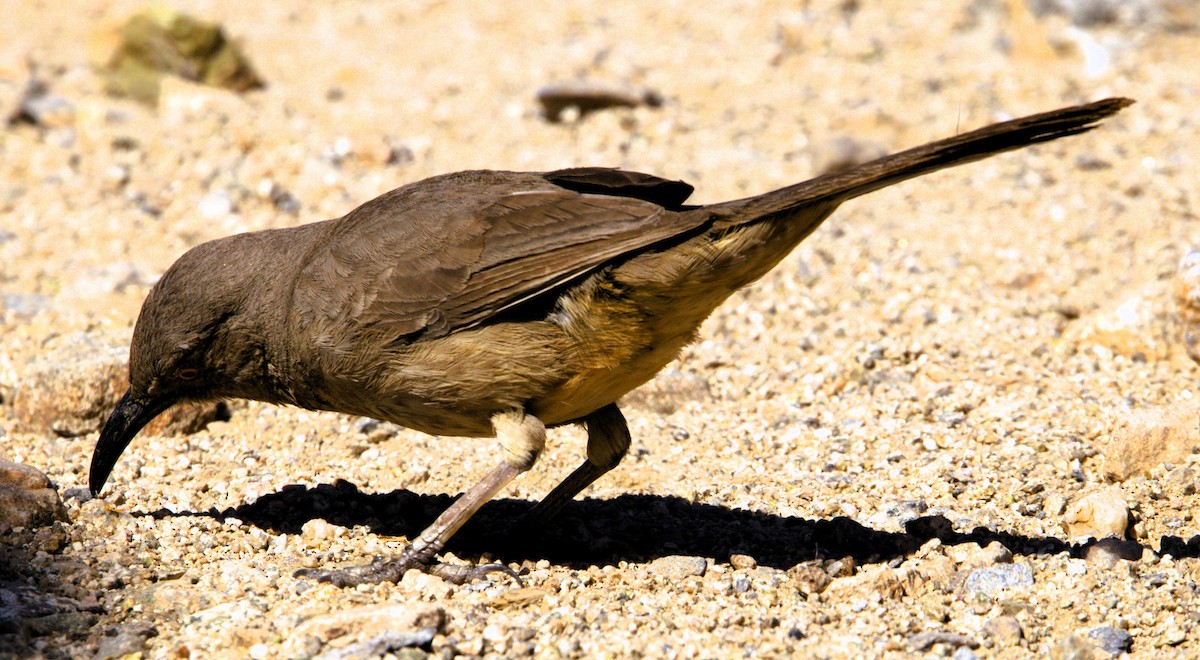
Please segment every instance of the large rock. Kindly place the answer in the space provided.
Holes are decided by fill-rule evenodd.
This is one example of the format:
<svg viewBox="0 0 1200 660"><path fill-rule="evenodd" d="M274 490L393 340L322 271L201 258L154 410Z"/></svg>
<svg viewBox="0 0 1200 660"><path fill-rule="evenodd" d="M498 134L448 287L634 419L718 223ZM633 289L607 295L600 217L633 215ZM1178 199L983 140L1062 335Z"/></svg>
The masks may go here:
<svg viewBox="0 0 1200 660"><path fill-rule="evenodd" d="M446 622L442 607L426 603L389 603L377 605L368 605L332 612L307 619L291 632L285 646L285 657L312 657L320 653L323 658L377 657L402 648L427 644Z"/></svg>
<svg viewBox="0 0 1200 660"><path fill-rule="evenodd" d="M264 87L264 83L238 45L229 39L220 26L165 7L154 7L133 15L119 27L99 31L93 38L93 60L107 75L107 88L110 93L131 97L149 104L157 103L162 81L167 75L240 92Z"/></svg>
<svg viewBox="0 0 1200 660"><path fill-rule="evenodd" d="M1064 339L1133 359L1158 360L1168 359L1173 348L1179 347L1176 339L1179 329L1175 311L1171 306L1163 284L1154 283L1123 299L1116 299L1098 310L1084 315L1066 328L1063 334Z"/></svg>
<svg viewBox="0 0 1200 660"><path fill-rule="evenodd" d="M14 462L0 456L0 533L7 529L18 527L33 528L48 525L56 521L67 521L67 513L57 491L47 476L34 467Z"/></svg>
<svg viewBox="0 0 1200 660"><path fill-rule="evenodd" d="M1034 583L1034 578L1032 570L1028 564L1021 563L999 564L999 565L973 570L967 576L964 583L964 588L968 593L991 594L998 591L1009 589L1020 589L1032 587Z"/></svg>
<svg viewBox="0 0 1200 660"><path fill-rule="evenodd" d="M13 403L14 417L19 430L30 432L51 432L66 437L80 436L99 430L128 386L128 347L123 339L95 333L80 333L58 337L22 365L18 363ZM147 426L146 433L153 435L193 433L224 414L221 404L176 405L161 415Z"/></svg>
<svg viewBox="0 0 1200 660"><path fill-rule="evenodd" d="M1131 411L1112 432L1097 444L1104 457L1103 470L1107 477L1120 481L1139 475L1145 475L1162 463L1183 463L1191 453L1200 447L1200 408L1191 403L1181 403L1168 406L1154 407Z"/></svg>

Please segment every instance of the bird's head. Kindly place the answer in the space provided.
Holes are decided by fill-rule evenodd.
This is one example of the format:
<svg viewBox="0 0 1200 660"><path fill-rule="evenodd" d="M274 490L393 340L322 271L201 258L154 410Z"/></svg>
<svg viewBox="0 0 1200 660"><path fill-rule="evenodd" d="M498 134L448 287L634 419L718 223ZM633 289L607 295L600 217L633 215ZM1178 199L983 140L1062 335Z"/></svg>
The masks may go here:
<svg viewBox="0 0 1200 660"><path fill-rule="evenodd" d="M204 401L230 397L263 398L256 395L263 385L265 343L256 306L246 303L257 286L262 286L251 263L255 255L236 249L239 240L223 239L200 245L182 256L155 284L143 304L131 341L129 364L130 385L103 427L92 458L88 483L92 492L98 494L123 450L146 424L176 403Z"/></svg>

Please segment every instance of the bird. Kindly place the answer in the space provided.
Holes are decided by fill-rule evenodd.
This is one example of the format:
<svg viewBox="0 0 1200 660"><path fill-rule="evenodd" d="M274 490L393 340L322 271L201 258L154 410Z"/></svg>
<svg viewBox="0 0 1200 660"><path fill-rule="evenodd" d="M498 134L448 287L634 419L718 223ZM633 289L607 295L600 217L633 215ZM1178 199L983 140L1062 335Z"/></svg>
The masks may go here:
<svg viewBox="0 0 1200 660"><path fill-rule="evenodd" d="M90 465L89 490L99 495L121 454L147 422L177 403L238 398L385 420L437 436L494 438L497 463L396 555L351 567L304 569L296 575L342 586L398 580L413 567L462 583L494 570L513 572L503 565L454 566L436 560L454 533L512 480L533 466L546 443L547 429L576 423L587 429L586 459L525 515L526 520L547 520L590 484L620 464L632 441L617 400L650 379L697 339L700 324L729 296L769 272L846 200L925 174L1019 148L1089 131L1134 101L1111 98L993 124L748 198L706 205L687 205L693 187L685 182L615 168L587 167L541 172L475 170L439 175L394 189L332 220L233 235L196 245L177 259L149 290L134 327L129 354L129 385L99 433Z"/></svg>

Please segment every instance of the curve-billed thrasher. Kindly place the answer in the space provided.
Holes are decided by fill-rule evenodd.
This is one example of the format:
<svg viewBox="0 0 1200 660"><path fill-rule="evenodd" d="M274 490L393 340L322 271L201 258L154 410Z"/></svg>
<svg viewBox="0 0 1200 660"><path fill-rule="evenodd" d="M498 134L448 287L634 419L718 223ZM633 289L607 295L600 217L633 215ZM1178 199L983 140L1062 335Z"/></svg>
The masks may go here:
<svg viewBox="0 0 1200 660"><path fill-rule="evenodd" d="M552 514L589 484L618 464L630 445L629 430L614 401L656 374L696 337L699 325L728 295L768 272L845 200L936 170L1025 146L1087 131L1132 101L1116 98L1013 120L905 151L752 198L704 206L684 205L692 186L643 174L597 167L539 173L472 171L435 177L388 192L338 219L291 228L237 235L199 245L182 256L150 291L135 328L130 355L130 385L102 431L91 463L90 488L98 493L123 449L148 420L179 401L237 397L378 418L437 435L497 437L500 462L395 558L352 569L307 571L308 575L342 584L398 579L409 567L429 568L435 555L469 517L539 456L547 427L580 422L588 429L587 459L531 512L539 517ZM442 574L464 580L492 567Z"/></svg>

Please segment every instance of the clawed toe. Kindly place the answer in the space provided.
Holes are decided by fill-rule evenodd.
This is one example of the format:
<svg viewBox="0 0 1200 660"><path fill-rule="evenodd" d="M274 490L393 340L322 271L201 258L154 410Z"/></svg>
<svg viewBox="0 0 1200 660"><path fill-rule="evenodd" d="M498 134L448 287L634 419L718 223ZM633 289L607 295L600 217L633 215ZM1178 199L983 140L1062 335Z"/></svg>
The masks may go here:
<svg viewBox="0 0 1200 660"><path fill-rule="evenodd" d="M377 558L369 564L338 569L299 569L293 575L299 578L313 579L321 583L329 583L339 587L353 587L362 584L377 584L383 582L398 583L409 569L417 569L457 585L461 585L482 578L493 572L503 573L514 579L519 586L524 586L518 574L508 566L497 563L476 566L435 562L425 563L406 558L403 556L392 559Z"/></svg>
<svg viewBox="0 0 1200 660"><path fill-rule="evenodd" d="M516 571L503 564L495 563L475 566L469 565L451 564L439 562L421 568L430 574L434 575L454 584L460 585L483 578L490 573L496 572L503 573L513 579L519 586L523 587L524 583Z"/></svg>
<svg viewBox="0 0 1200 660"><path fill-rule="evenodd" d="M421 565L401 559L387 560L377 556L370 564L349 567L338 569L301 569L294 572L294 577L313 579L322 583L329 583L339 587L352 587L361 584L375 584L383 582L398 582L409 568L419 568Z"/></svg>

